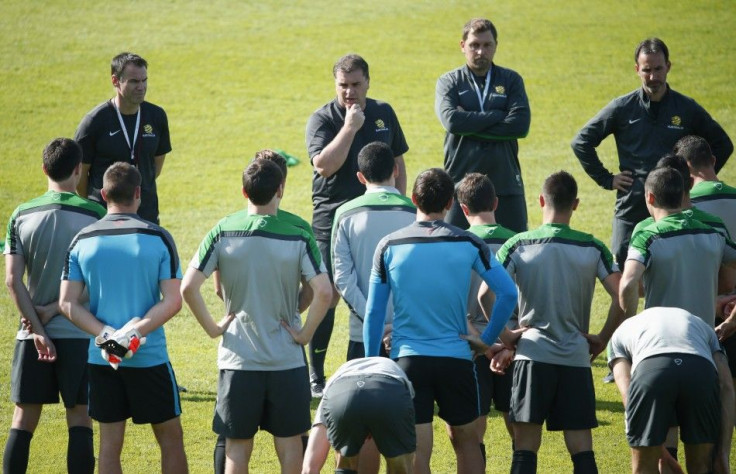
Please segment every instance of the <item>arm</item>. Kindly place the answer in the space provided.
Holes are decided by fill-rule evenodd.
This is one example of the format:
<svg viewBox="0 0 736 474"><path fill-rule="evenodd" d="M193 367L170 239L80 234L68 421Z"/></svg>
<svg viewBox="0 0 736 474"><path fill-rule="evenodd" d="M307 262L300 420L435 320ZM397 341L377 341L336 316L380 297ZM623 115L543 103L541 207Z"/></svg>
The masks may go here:
<svg viewBox="0 0 736 474"><path fill-rule="evenodd" d="M500 121L472 135L488 139L502 140L517 139L526 137L529 131L531 116L529 103L522 78L517 75L513 75L509 82L507 92L508 110L505 117Z"/></svg>
<svg viewBox="0 0 736 474"><path fill-rule="evenodd" d="M179 312L182 306L182 299L180 291L181 280L174 277L174 279L161 280L159 283L162 299L147 311L135 327L143 337L155 330L162 326L170 319Z"/></svg>
<svg viewBox="0 0 736 474"><path fill-rule="evenodd" d="M312 288L306 278L302 277L301 284L298 297L298 307L297 309L299 313L303 313L310 305L312 301L314 296L314 292Z"/></svg>
<svg viewBox="0 0 736 474"><path fill-rule="evenodd" d="M162 154L154 157L155 174L155 178L159 177L162 171L166 154Z"/></svg>
<svg viewBox="0 0 736 474"><path fill-rule="evenodd" d="M407 185L407 176L405 163L403 154L395 157L395 162L398 168L398 175L395 180L395 186L401 194L406 195Z"/></svg>
<svg viewBox="0 0 736 474"><path fill-rule="evenodd" d="M635 260L627 260L624 266L624 271L620 281L619 292L619 303L624 312L625 318L632 316L637 313L639 294L639 283L645 269L643 264Z"/></svg>
<svg viewBox="0 0 736 474"><path fill-rule="evenodd" d="M360 317L364 319L366 314L366 297L363 293L358 284L358 276L357 272L350 248L349 238L343 224L345 220L340 220L340 222L336 222L337 227L333 233L333 240L332 259L334 284L347 303Z"/></svg>
<svg viewBox="0 0 736 474"><path fill-rule="evenodd" d="M234 313L230 313L222 319L219 323L215 322L207 308L201 293L201 287L206 278L203 272L189 266L182 281L181 288L181 294L188 307L204 330L210 337L214 338L222 335L235 317Z"/></svg>
<svg viewBox="0 0 736 474"><path fill-rule="evenodd" d="M68 280L61 281L59 304L62 313L68 318L78 327L84 331L94 336L100 334L104 328L106 326L100 321L82 304L84 289L84 284L82 281Z"/></svg>
<svg viewBox="0 0 736 474"><path fill-rule="evenodd" d="M6 276L5 281L10 295L22 317L29 320L34 330L34 343L39 355L39 360L53 362L56 358L55 346L46 334L42 323L35 309L29 292L23 281L23 276L25 272L25 261L21 255L9 254L5 254L5 260Z"/></svg>
<svg viewBox="0 0 736 474"><path fill-rule="evenodd" d="M314 333L324 317L325 314L330 307L332 298L332 286L326 273L320 273L309 280L309 284L314 294L314 296L308 312L306 320L301 330L297 331L290 326L283 320L282 325L287 329L294 339L297 344L304 345L308 344L311 340Z"/></svg>
<svg viewBox="0 0 736 474"><path fill-rule="evenodd" d="M734 148L732 141L722 127L700 105L695 106L700 109L698 115L700 119L696 122L694 135L700 136L708 142L711 148L713 156L716 158L715 168L716 174L721 170L733 152Z"/></svg>
<svg viewBox="0 0 736 474"><path fill-rule="evenodd" d="M439 78L436 85L435 104L435 112L447 133L460 134L476 133L501 121L506 118L507 112L499 110L492 110L485 112L464 110L460 107L458 87L452 76L456 73L450 73ZM463 75L459 71L457 75Z"/></svg>
<svg viewBox="0 0 736 474"><path fill-rule="evenodd" d="M623 309L619 305L618 297L621 278L621 273L613 273L603 280L603 285L610 297L611 301L607 317L603 327L598 335L584 334L590 346L591 361L604 350L613 333L625 318Z"/></svg>
<svg viewBox="0 0 736 474"><path fill-rule="evenodd" d="M378 356L384 333L384 326L388 301L390 293L390 285L386 282L382 282L379 276L372 272L370 279L368 297L366 307L366 314L363 327L363 333L365 352L365 357Z"/></svg>
<svg viewBox="0 0 736 474"><path fill-rule="evenodd" d="M613 114L615 110L614 103L611 102L586 124L578 133L574 138L571 144L572 149L585 171L599 186L609 190L613 189L613 179L614 175L603 165L597 153L596 149L607 136L613 133Z"/></svg>
<svg viewBox="0 0 736 474"><path fill-rule="evenodd" d="M88 195L88 187L89 175L91 164L86 163L82 163L81 170L81 176L79 181L77 185L77 194L82 197L86 198Z"/></svg>
<svg viewBox="0 0 736 474"><path fill-rule="evenodd" d="M481 336L482 341L488 345L492 345L496 340L508 321L516 306L518 294L515 284L502 265L497 264L481 275L481 276L495 295L495 301L489 323Z"/></svg>
<svg viewBox="0 0 736 474"><path fill-rule="evenodd" d="M342 127L332 141L328 144L317 154L312 157L312 163L316 172L326 178L330 177L340 169L346 160L355 135L360 129L364 123L365 117L359 105L355 104L345 111L345 121Z"/></svg>
<svg viewBox="0 0 736 474"><path fill-rule="evenodd" d="M313 426L310 432L309 438L303 461L302 474L319 474L326 461L330 447L327 437L327 430L324 424L319 423Z"/></svg>
<svg viewBox="0 0 736 474"><path fill-rule="evenodd" d="M630 383L631 373L631 363L629 360L622 358L618 358L610 362L616 385L622 397L623 406L626 407L628 399L628 391Z"/></svg>
<svg viewBox="0 0 736 474"><path fill-rule="evenodd" d="M729 460L735 418L734 409L735 411L734 389L732 375L729 369L728 361L725 355L721 351L712 353L718 372L721 403L721 426L720 443L716 447L716 464L721 466L721 472L728 472Z"/></svg>

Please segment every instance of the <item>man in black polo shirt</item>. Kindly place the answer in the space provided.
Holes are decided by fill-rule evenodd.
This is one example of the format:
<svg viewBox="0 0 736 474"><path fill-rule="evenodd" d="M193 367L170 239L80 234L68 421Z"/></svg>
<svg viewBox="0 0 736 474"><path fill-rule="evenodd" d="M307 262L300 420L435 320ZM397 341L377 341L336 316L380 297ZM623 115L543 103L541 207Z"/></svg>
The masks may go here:
<svg viewBox="0 0 736 474"><path fill-rule="evenodd" d="M307 150L313 167L313 227L316 239L325 262L330 262L330 243L332 222L336 210L340 205L365 193L365 186L357 180L357 155L364 145L376 141L384 142L392 148L399 171L395 186L403 195L406 190L406 174L403 156L409 149L395 113L389 104L366 97L370 80L368 64L361 56L350 54L338 59L333 68L337 97L313 113L307 124L306 133ZM339 294L335 291L332 305L310 343L310 375L313 397L320 397L325 384L324 361L334 322L334 308L339 300Z"/></svg>

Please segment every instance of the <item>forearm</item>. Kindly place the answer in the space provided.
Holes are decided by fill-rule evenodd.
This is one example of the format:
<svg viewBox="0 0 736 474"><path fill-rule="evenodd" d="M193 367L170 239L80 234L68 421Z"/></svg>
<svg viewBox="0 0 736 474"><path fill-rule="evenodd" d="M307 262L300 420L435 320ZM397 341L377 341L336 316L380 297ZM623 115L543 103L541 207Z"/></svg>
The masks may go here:
<svg viewBox="0 0 736 474"><path fill-rule="evenodd" d="M407 175L405 163L403 155L395 157L395 162L398 168L398 175L395 181L395 186L402 195L406 195L407 185Z"/></svg>
<svg viewBox="0 0 736 474"><path fill-rule="evenodd" d="M311 341L315 331L324 318L325 314L330 307L332 298L332 292L330 287L326 291L322 289L313 288L314 292L314 297L309 308L304 324L300 332L303 337L307 342Z"/></svg>
<svg viewBox="0 0 736 474"><path fill-rule="evenodd" d="M74 324L82 330L94 336L99 335L105 326L105 324L98 319L84 306L77 301L69 300L62 300L60 303L60 308L63 314Z"/></svg>
<svg viewBox="0 0 736 474"><path fill-rule="evenodd" d="M630 384L631 370L631 364L628 360L622 359L618 359L613 362L612 371L616 385L622 397L623 406L626 407L628 399L628 389Z"/></svg>
<svg viewBox="0 0 736 474"><path fill-rule="evenodd" d="M77 194L82 197L87 198L88 194L89 170L90 172L91 165L82 163L82 166L80 179L77 185Z"/></svg>
<svg viewBox="0 0 736 474"><path fill-rule="evenodd" d="M163 155L155 156L154 158L155 174L155 178L159 177L162 171L164 165L164 161L166 156L165 154Z"/></svg>
<svg viewBox="0 0 736 474"><path fill-rule="evenodd" d="M736 403L733 382L733 376L730 372L726 356L719 352L713 353L716 364L719 378L719 386L721 402L721 424L720 445L717 449L722 453L729 453L731 448L734 425L736 421L735 405Z"/></svg>
<svg viewBox="0 0 736 474"><path fill-rule="evenodd" d="M136 325L136 329L144 336L159 328L180 311L182 303L182 297L180 291L180 280L176 279L160 280L159 285L161 289L162 299L148 310L142 318ZM133 317L139 315L131 315Z"/></svg>
<svg viewBox="0 0 736 474"><path fill-rule="evenodd" d="M35 309L27 289L22 282L14 282L10 285L8 287L11 298L14 302L22 317L30 321L33 332L41 336L45 336L45 332L43 324ZM54 306L58 306L55 302Z"/></svg>
<svg viewBox="0 0 736 474"><path fill-rule="evenodd" d="M386 314L386 309L388 301L389 289L388 285L384 283L371 282L366 305L366 314L363 327L363 337L366 357L373 356L378 356L382 342L384 331L384 326Z"/></svg>
<svg viewBox="0 0 736 474"><path fill-rule="evenodd" d="M210 337L217 337L220 333L219 327L209 311L199 290L194 288L184 286L182 289L182 296L188 307L200 325Z"/></svg>
<svg viewBox="0 0 736 474"><path fill-rule="evenodd" d="M332 141L317 155L313 157L312 162L315 169L320 175L326 178L331 176L339 170L345 162L357 130L353 130L344 125Z"/></svg>
<svg viewBox="0 0 736 474"><path fill-rule="evenodd" d="M488 345L495 343L499 335L504 328L515 308L517 303L518 292L513 281L506 271L502 266L497 266L492 268L484 275L484 279L495 295L495 299L490 320L488 325L481 336L481 340Z"/></svg>

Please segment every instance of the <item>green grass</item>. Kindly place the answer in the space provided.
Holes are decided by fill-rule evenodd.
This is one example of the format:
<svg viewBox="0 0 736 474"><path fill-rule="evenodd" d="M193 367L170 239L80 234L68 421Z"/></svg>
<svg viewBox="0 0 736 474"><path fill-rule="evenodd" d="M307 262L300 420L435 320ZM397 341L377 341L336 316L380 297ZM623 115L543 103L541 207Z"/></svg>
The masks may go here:
<svg viewBox="0 0 736 474"><path fill-rule="evenodd" d="M639 86L632 60L634 46L646 36L660 35L669 45L673 67L668 80L675 89L698 100L734 138L736 123L733 47L736 42L736 16L730 1L612 2L524 0L488 3L481 11L469 3L437 0L348 3L323 1L267 2L214 0L200 3L157 0L109 3L60 1L28 2L5 0L0 18L0 52L6 63L0 71L0 160L0 214L5 220L17 204L46 190L39 159L44 145L56 136L72 136L83 114L112 95L108 65L113 54L132 49L149 60L149 99L167 109L174 144L159 182L163 225L173 233L185 266L202 237L220 217L243 206L238 175L255 150L276 146L302 158L302 164L291 169L284 207L309 219L311 170L305 153L304 130L308 115L335 95L330 70L336 58L348 52L360 52L371 65L371 96L391 102L403 126L410 149L406 157L410 183L420 170L442 164L443 131L433 112L434 88L438 75L463 63L458 44L462 23L474 16L489 16L500 30L496 63L515 69L524 77L532 109L531 133L519 146L532 227L541 222L536 197L542 179L556 169L568 169L579 179L581 203L572 224L609 242L614 194L601 191L583 172L568 145L576 131L608 101ZM186 309L167 325L172 360L180 383L190 389L183 397L185 441L192 472L210 472L213 437L210 427L216 387L216 340L209 340ZM594 442L601 473L626 472L629 462L619 396L613 386L599 384L605 370L601 361L594 364L600 427L594 431ZM63 410L48 406L32 446L30 472L64 472L66 435ZM8 391L16 312L5 291L0 293L0 309L5 319L0 346L0 445L4 443L12 412ZM123 460L130 473L157 471L158 451L149 428L129 426ZM490 472L508 472L511 449L500 418L492 415L487 436ZM545 433L540 456L540 472L570 472L572 466L559 433ZM344 359L347 336L347 314L342 304L327 361L328 374ZM433 468L437 473L454 471L454 456L441 424L436 422ZM258 434L252 472L274 472L277 468L271 439ZM593 329L600 328L607 303L599 288L593 308ZM616 159L612 139L600 148L604 159L613 169ZM736 183L735 166L728 164L721 177ZM223 309L209 290L206 298L214 313Z"/></svg>

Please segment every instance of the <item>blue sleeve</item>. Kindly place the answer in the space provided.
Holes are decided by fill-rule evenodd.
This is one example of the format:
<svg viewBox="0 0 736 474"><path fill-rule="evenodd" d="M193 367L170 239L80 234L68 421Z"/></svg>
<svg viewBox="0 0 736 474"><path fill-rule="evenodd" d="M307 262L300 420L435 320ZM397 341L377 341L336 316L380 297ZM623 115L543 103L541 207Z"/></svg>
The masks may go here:
<svg viewBox="0 0 736 474"><path fill-rule="evenodd" d="M366 357L378 356L382 342L384 325L388 300L390 292L390 287L388 283L381 282L380 278L374 271L371 274L366 305L366 313L363 328L363 337Z"/></svg>
<svg viewBox="0 0 736 474"><path fill-rule="evenodd" d="M489 323L481 336L482 341L488 345L495 343L499 335L502 331L514 310L516 306L518 293L515 284L509 275L503 267L499 265L495 265L481 275L481 276L495 294L495 300L491 316Z"/></svg>

